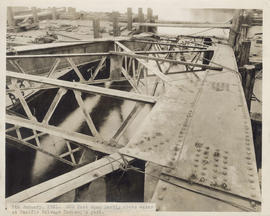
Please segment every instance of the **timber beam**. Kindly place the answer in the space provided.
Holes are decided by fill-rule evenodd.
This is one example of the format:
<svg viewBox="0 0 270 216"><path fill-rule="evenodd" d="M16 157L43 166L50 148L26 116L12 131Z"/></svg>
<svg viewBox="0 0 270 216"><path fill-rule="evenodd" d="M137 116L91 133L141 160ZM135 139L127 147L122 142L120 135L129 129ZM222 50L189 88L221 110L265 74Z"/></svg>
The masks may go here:
<svg viewBox="0 0 270 216"><path fill-rule="evenodd" d="M53 86L61 87L73 90L78 90L82 92L101 95L111 97L122 99L125 99L133 101L147 103L153 104L157 101L156 100L155 98L150 96L137 94L135 93L120 91L121 90L109 89L95 86L91 86L79 83L74 83L66 81L48 78L46 77L40 77L32 75L26 74L24 74L8 71L7 70L6 75L9 77L18 79L22 80L26 80L39 83L47 84Z"/></svg>

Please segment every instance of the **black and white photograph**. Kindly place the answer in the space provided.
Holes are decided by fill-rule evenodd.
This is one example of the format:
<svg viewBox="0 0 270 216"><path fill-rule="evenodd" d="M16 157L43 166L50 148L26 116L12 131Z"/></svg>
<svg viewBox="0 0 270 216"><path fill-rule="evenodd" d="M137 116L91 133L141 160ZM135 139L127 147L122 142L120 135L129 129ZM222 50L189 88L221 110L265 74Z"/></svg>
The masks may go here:
<svg viewBox="0 0 270 216"><path fill-rule="evenodd" d="M153 205L152 216L174 211L184 216L183 212L247 212L268 213L262 210L265 200L263 196L265 165L262 159L264 154L263 135L269 135L262 124L266 115L262 114L264 101L267 93L263 90L264 64L263 60L264 29L264 8L229 7L186 7L184 1L121 1L58 1L54 4L39 1L24 5L20 2L8 4L3 8L7 16L2 15L4 27L1 42L4 54L2 73L4 85L2 101L4 122L1 126L3 159L0 174L5 206L12 206L8 215L104 215L81 209L60 210L57 206L69 203L73 205L102 203L106 206L112 204L129 204ZM49 208L33 206L44 203L57 205Z"/></svg>

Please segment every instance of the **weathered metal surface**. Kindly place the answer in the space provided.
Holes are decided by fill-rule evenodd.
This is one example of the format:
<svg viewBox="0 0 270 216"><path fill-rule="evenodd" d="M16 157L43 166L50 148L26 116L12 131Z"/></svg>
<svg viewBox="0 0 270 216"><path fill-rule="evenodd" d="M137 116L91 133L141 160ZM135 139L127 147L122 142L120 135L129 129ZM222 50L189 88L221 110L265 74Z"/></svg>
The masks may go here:
<svg viewBox="0 0 270 216"><path fill-rule="evenodd" d="M231 197L227 198L231 200L227 201L222 199L225 195L215 191L213 192L207 188L203 188L198 186L187 184L181 184L177 185L163 181L159 181L158 185L152 200L150 201L156 203L157 211L194 211L221 212L228 212L251 211L256 211L256 208L253 208L251 204L248 201ZM212 192L209 195L208 192ZM213 196L214 193L216 197Z"/></svg>
<svg viewBox="0 0 270 216"><path fill-rule="evenodd" d="M188 182L197 184L214 190L208 190L208 194L217 199L223 197L218 193L225 193L230 196L250 200L251 204L246 205L255 211L254 202L259 202L261 197L256 167L256 163L252 138L252 133L248 111L240 80L237 73L237 67L232 49L228 46L218 45L218 47L212 61L221 63L226 66L223 72L208 71L199 97L194 107L192 120L184 141L182 150L174 169L164 169L162 173L166 173L168 181L173 176ZM221 204L216 204L207 197L188 192L173 185L160 182L157 187L152 201L156 201L160 200L159 192L165 184L168 189L169 198L160 202L161 208L165 210L189 210L226 211L227 207L220 207ZM181 196L184 200L179 199L172 204L172 197ZM243 205L243 201L236 201L236 204ZM231 200L227 196L226 201ZM228 210L233 211L232 206ZM230 66L234 71L228 69ZM181 182L175 180L174 183Z"/></svg>
<svg viewBox="0 0 270 216"><path fill-rule="evenodd" d="M137 131L125 148L121 149L120 152L127 155L156 163L157 164L174 168L176 160L179 156L182 147L184 135L187 131L192 114L192 108L200 89L200 86L203 80L195 78L192 74L188 74L189 79L185 80L185 82L189 83L189 91L182 89L182 82L177 81L173 82L174 86L167 86L167 90L164 95L160 97L150 113L146 118L142 125ZM181 135L176 136L176 132Z"/></svg>

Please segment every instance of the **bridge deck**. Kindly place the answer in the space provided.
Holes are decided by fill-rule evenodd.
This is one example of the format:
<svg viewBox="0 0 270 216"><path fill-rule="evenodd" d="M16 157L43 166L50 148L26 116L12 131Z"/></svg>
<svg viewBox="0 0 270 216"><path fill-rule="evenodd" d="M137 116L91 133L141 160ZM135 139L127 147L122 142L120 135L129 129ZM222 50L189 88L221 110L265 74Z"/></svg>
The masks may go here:
<svg viewBox="0 0 270 216"><path fill-rule="evenodd" d="M234 206L228 209L227 202L240 203L240 209L256 210L245 199L252 200L256 202L260 202L260 191L257 173L256 164L250 119L240 81L237 71L237 67L232 49L224 45L217 45L212 62L218 63L225 66L223 71L217 71L207 70L201 79L186 85L189 89L177 88L178 84L175 81L173 86L169 86L166 94L157 103L143 124L125 148L120 150L121 153L155 163L169 168L163 168L160 178L165 179L158 182L152 201L156 202L162 210L193 210L197 208L194 202L199 203L207 211L219 211L220 209L235 210ZM214 201L209 202L209 199L218 199L223 201L218 205L214 205ZM205 188L212 188L206 192ZM195 186L188 184L192 182Z"/></svg>

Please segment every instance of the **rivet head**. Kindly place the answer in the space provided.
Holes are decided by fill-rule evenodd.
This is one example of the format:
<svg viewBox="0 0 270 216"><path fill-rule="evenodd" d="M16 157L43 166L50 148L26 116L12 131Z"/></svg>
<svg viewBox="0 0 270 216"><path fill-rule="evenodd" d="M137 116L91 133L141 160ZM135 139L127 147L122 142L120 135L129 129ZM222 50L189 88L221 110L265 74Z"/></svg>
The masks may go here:
<svg viewBox="0 0 270 216"><path fill-rule="evenodd" d="M167 188L164 184L162 187L162 191L163 189L165 191Z"/></svg>
<svg viewBox="0 0 270 216"><path fill-rule="evenodd" d="M254 183L254 180L250 179L249 180L250 183Z"/></svg>
<svg viewBox="0 0 270 216"><path fill-rule="evenodd" d="M100 175L98 173L94 173L93 175L94 177L98 177Z"/></svg>
<svg viewBox="0 0 270 216"><path fill-rule="evenodd" d="M159 195L158 198L159 200L163 200L163 196Z"/></svg>
<svg viewBox="0 0 270 216"><path fill-rule="evenodd" d="M250 203L253 208L257 207L256 206L256 203L253 201L250 202Z"/></svg>

